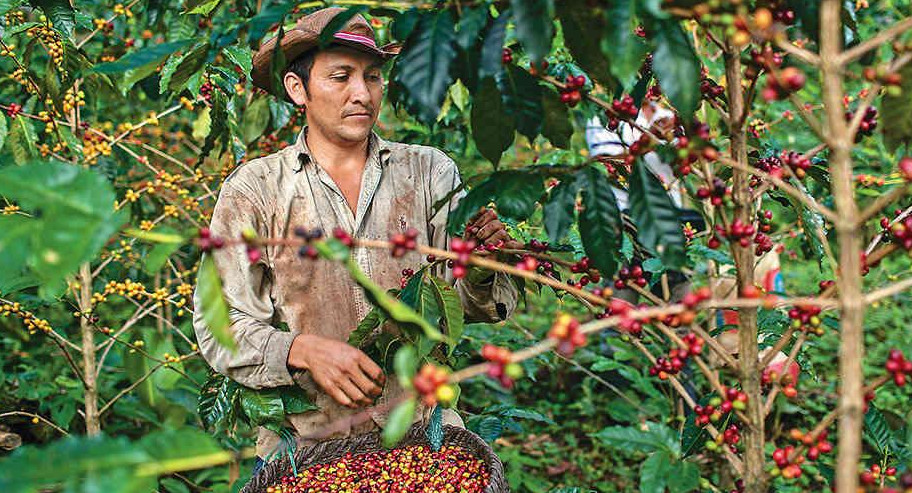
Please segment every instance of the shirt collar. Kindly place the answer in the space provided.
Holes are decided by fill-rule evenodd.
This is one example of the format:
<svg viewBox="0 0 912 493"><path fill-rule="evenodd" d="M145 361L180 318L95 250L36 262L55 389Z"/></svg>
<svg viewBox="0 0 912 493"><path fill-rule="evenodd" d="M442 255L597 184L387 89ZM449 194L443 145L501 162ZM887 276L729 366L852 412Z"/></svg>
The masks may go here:
<svg viewBox="0 0 912 493"><path fill-rule="evenodd" d="M385 167L388 163L391 151L391 147L389 142L381 138L372 130L369 136L368 162L373 161L379 163L381 167ZM297 163L294 169L296 173L302 171L306 165L313 163L310 151L307 146L306 141L306 134L308 127L304 126L298 135L294 144L297 151Z"/></svg>

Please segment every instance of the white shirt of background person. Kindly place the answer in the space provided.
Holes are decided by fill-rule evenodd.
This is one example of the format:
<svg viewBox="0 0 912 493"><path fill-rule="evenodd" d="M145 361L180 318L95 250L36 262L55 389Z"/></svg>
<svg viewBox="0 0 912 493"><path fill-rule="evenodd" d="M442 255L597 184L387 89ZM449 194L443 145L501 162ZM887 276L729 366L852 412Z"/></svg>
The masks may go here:
<svg viewBox="0 0 912 493"><path fill-rule="evenodd" d="M608 130L598 117L593 117L586 123L586 142L591 157L602 155L615 156L624 154L628 146L637 141L642 134L640 130L626 122L621 122L616 131ZM664 118L674 119L673 112L653 102L644 100L643 105L637 117L636 124L643 128L649 128L657 121ZM650 170L666 184L676 181L672 167L662 161L657 153L649 152L643 157ZM621 211L629 208L628 191L616 187L612 187ZM675 186L669 190L669 194L677 208L682 208L681 193L679 187Z"/></svg>

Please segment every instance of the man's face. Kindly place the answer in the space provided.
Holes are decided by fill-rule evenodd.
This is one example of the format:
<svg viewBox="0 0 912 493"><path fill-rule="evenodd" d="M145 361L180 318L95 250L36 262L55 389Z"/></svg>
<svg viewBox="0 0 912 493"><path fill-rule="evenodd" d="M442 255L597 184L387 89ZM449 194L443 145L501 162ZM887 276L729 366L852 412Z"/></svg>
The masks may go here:
<svg viewBox="0 0 912 493"><path fill-rule="evenodd" d="M308 125L328 140L342 144L362 142L367 139L378 116L382 98L383 82L381 70L382 60L374 56L347 47L334 47L317 53L311 70L307 93L290 93L296 104L304 104Z"/></svg>

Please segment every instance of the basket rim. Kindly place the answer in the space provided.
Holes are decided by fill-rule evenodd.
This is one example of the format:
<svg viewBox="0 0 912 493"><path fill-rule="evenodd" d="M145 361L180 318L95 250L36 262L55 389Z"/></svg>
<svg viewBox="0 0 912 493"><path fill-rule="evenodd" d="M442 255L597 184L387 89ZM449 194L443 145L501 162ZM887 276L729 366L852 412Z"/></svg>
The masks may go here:
<svg viewBox="0 0 912 493"><path fill-rule="evenodd" d="M381 430L377 430L366 433L323 441L298 449L294 455L294 461L299 469L336 460L348 453L357 455L387 449L381 445ZM485 489L485 493L510 492L504 476L503 465L489 444L474 432L465 428L444 424L444 445L460 445L484 462L490 474L488 485ZM291 467L290 459L286 454L265 464L261 470L249 480L239 493L258 493L265 492L266 488L279 482ZM419 444L430 444L426 434L426 425L420 422L412 425L404 437L394 448Z"/></svg>

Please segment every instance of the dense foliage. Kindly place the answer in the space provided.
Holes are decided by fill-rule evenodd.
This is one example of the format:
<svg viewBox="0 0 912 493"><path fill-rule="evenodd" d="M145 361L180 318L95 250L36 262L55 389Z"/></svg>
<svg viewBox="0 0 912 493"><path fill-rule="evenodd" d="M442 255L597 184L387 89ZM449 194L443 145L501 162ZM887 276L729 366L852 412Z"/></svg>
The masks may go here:
<svg viewBox="0 0 912 493"><path fill-rule="evenodd" d="M449 254L397 238L369 245L420 258L398 288L385 292L348 260L348 237L299 237L303 262L316 255L342 262L376 306L350 338L415 392L395 409L383 437L391 445L405 432L418 402L457 406L470 429L492 442L516 491L808 491L838 486L841 491L912 488L912 429L907 379L912 373L908 301L912 221L907 219L912 131L912 5L903 1L770 0L723 2L632 0L456 1L434 3L329 1L369 18L381 42L400 41L403 54L386 67L387 95L377 132L391 140L436 146L457 160L469 191L448 225L458 235L478 207L492 205L526 249L500 252L499 262L471 257L472 245L453 243ZM283 425L284 415L314 408L295 388L254 391L210 372L198 352L190 319L198 309L221 344L234 345L215 263L198 263L200 251L243 242L251 253L276 238L211 238L205 230L221 182L236 166L289 144L305 124L301 111L250 86L251 50L324 2L131 1L1 0L0 64L7 75L0 79L0 440L0 474L0 491L35 491L41 487L81 491L223 491L242 487L252 469L253 426L262 425L283 433L286 454L296 446ZM521 306L510 320L497 324L464 323L458 296L426 267L428 254L457 273L470 263L511 273L522 288ZM585 133L593 118L604 128L633 127L643 135L614 156L590 155ZM784 283L771 288L754 272L757 261L778 255ZM635 117L650 100L675 112L675 119L654 124ZM674 168L665 183L645 163L654 156ZM629 190L629 206L619 205L612 186ZM191 293L199 282L204 306L192 306ZM400 327L397 337L379 329L387 321ZM683 211L667 191L683 189Z"/></svg>

